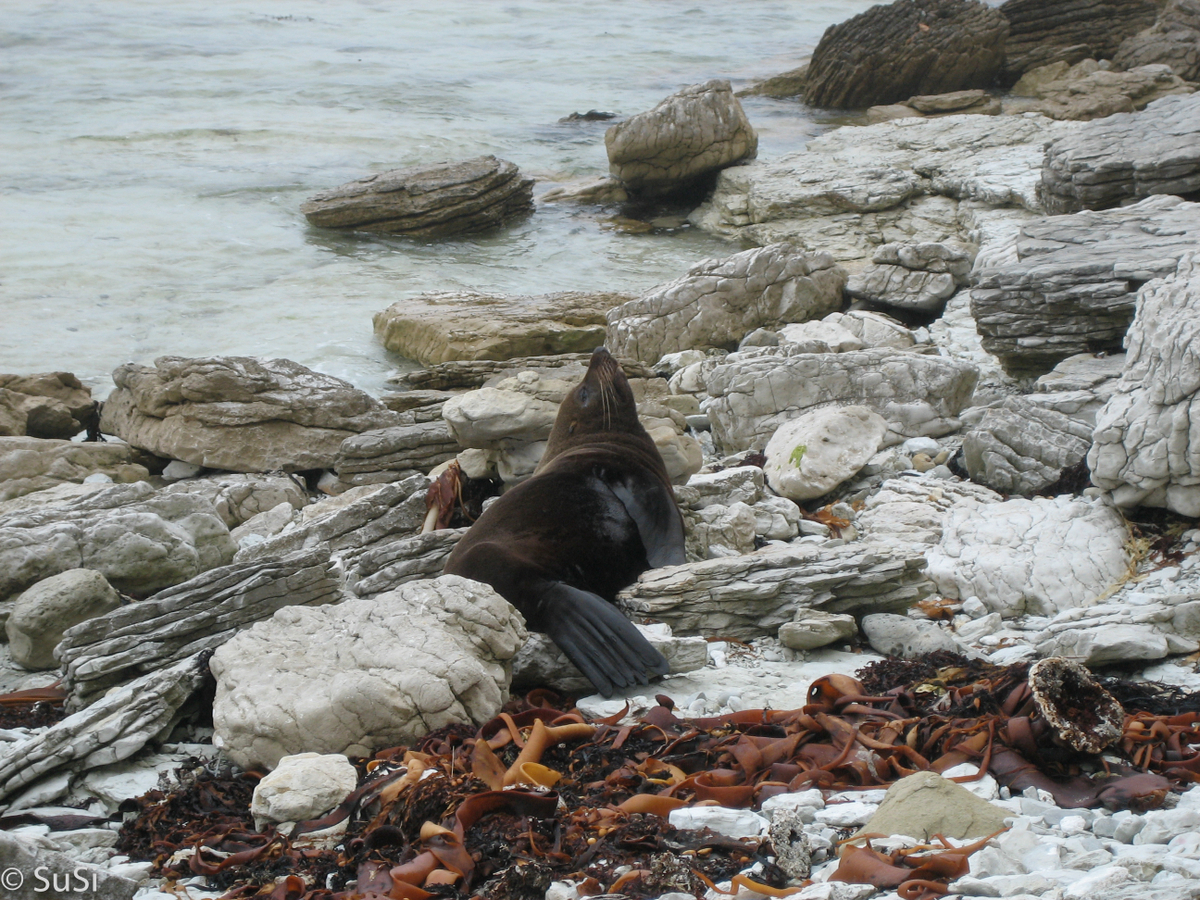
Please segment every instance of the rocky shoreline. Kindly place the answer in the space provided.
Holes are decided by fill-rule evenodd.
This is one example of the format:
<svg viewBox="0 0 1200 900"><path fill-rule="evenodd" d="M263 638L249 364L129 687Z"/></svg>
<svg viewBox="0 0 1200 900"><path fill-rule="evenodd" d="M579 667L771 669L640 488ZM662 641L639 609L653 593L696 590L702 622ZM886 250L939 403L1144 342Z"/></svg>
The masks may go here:
<svg viewBox="0 0 1200 900"><path fill-rule="evenodd" d="M658 830L702 833L732 859L755 860L739 896L756 897L765 880L806 900L925 896L913 877L955 896L1200 898L1200 673L1200 462L1192 413L1200 376L1191 346L1200 299L1200 61L1187 45L1200 31L1193 0L1090 4L1065 26L1024 0L993 8L960 0L899 0L830 29L807 69L762 89L862 110L861 124L843 125L781 159L757 160L753 127L726 81L691 86L609 130L610 179L541 195L543 201L625 212L694 197L691 225L730 238L732 249L634 297L601 290L530 297L441 292L379 311L372 326L386 348L422 363L380 398L291 361L219 356L120 365L103 405L68 372L0 376L0 699L11 713L0 733L1 868L84 872L104 898L218 897L235 882L193 864L187 881L117 849L149 790L193 790L197 778L255 776L254 822L273 843L294 823L320 819L406 750L443 745L452 772L460 741L488 744L525 691L556 690L577 725L642 729L729 728L794 710L786 729L832 746L823 779L756 769L743 749L718 765L741 800L707 805L686 792ZM488 498L533 473L561 401L600 342L620 358L685 515L688 562L645 572L618 600L672 665L661 683L606 701L490 587L440 573L449 551ZM322 193L302 210L315 225L433 236L494 228L531 211L531 182L507 161L483 158L389 172ZM982 745L926 757L875 731L891 717L917 726L856 682L870 664L930 658L944 665L894 690L965 697L960 670L993 685L1053 659L1059 689L1092 691L1113 724L1016 693ZM722 895L639 865L539 883L473 885L437 829L402 851L441 847L444 896L673 896ZM1007 830L962 854L936 877L852 873L845 837L860 828L898 872L913 846L940 833L967 844ZM333 887L278 870L256 897L333 897ZM1170 694L1170 711L1119 704L1086 670L1119 692L1143 683ZM476 775L522 786L536 777L473 757ZM1087 801L1064 800L1051 773L1089 781ZM396 867L374 896L412 895ZM955 825L966 790L988 813ZM1105 776L1139 777L1101 799ZM503 726L520 750L533 724ZM663 792L650 775L635 796ZM1040 736L1019 738L1017 718ZM898 45L900 24L918 37Z"/></svg>

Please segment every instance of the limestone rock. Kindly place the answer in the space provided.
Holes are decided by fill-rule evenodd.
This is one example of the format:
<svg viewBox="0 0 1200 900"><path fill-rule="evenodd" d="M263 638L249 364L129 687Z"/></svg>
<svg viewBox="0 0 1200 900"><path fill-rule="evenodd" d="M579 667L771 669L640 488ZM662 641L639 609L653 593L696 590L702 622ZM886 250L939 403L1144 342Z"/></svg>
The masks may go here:
<svg viewBox="0 0 1200 900"><path fill-rule="evenodd" d="M962 447L964 465L973 480L1003 493L1030 496L1041 492L1058 480L1065 469L1075 466L1084 459L1091 445L1091 427L1062 413L1018 397L1009 397L988 408L978 423L965 433Z"/></svg>
<svg viewBox="0 0 1200 900"><path fill-rule="evenodd" d="M955 506L946 517L941 542L928 553L928 573L943 595L954 598L978 597L990 610L1007 617L1024 614L1045 615L1090 603L1127 573L1130 562L1127 525L1117 511L1103 504L1065 495L1054 498L1018 499L982 506L967 500Z"/></svg>
<svg viewBox="0 0 1200 900"><path fill-rule="evenodd" d="M0 392L10 391L26 418L25 429L19 433L37 438L68 440L83 430L94 419L95 405L90 392L74 375L63 371L25 376L0 374Z"/></svg>
<svg viewBox="0 0 1200 900"><path fill-rule="evenodd" d="M1004 498L985 487L968 482L947 481L923 475L918 477L900 477L887 479L879 489L866 500L864 508L856 517L855 524L864 538L872 541L914 546L939 544L942 536L942 525L948 511L961 501L966 500L978 504L999 503Z"/></svg>
<svg viewBox="0 0 1200 900"><path fill-rule="evenodd" d="M763 470L757 466L739 465L713 472L693 475L684 486L674 488L677 500L683 508L696 510L713 505L729 506L737 502L753 505L762 498L765 481Z"/></svg>
<svg viewBox="0 0 1200 900"><path fill-rule="evenodd" d="M1035 384L1035 393L1028 398L1032 402L1058 410L1076 420L1094 425L1098 412L1116 392L1126 360L1126 354L1092 354L1088 353L1067 357L1048 373L1038 378Z"/></svg>
<svg viewBox="0 0 1200 900"><path fill-rule="evenodd" d="M840 324L834 317L840 317L841 313L834 313L822 320L786 325L778 331L778 346L789 354L808 353L839 353L864 349L867 345L854 333Z"/></svg>
<svg viewBox="0 0 1200 900"><path fill-rule="evenodd" d="M844 313L832 313L824 318L822 322L839 327L850 333L866 347L876 348L889 347L896 349L911 349L919 342L914 332L886 314L860 309L852 309ZM804 326L787 326L781 330L782 337L789 338L789 329Z"/></svg>
<svg viewBox="0 0 1200 900"><path fill-rule="evenodd" d="M766 445L764 472L773 490L790 500L801 501L823 496L858 472L877 451L889 425L880 415L863 406L832 406L814 409L786 422L777 429Z"/></svg>
<svg viewBox="0 0 1200 900"><path fill-rule="evenodd" d="M707 559L738 556L753 551L755 546L757 519L753 509L744 503L736 502L728 506L720 505L710 505L697 510L685 510L683 514L685 530L685 547L690 558Z"/></svg>
<svg viewBox="0 0 1200 900"><path fill-rule="evenodd" d="M377 429L346 438L339 448L333 467L342 483L348 487L364 484L398 481L416 472L425 473L440 464L454 458L461 448L443 420Z"/></svg>
<svg viewBox="0 0 1200 900"><path fill-rule="evenodd" d="M1048 213L1062 213L1088 209L1104 209L1158 194L1192 195L1200 188L1200 94L1164 97L1139 112L1124 113L1086 124L1048 144L1038 194Z"/></svg>
<svg viewBox="0 0 1200 900"><path fill-rule="evenodd" d="M782 624L777 635L784 646L797 650L807 650L822 647L852 638L857 634L858 628L854 616L828 613L821 610L799 609L793 621Z"/></svg>
<svg viewBox="0 0 1200 900"><path fill-rule="evenodd" d="M164 495L190 495L207 499L228 527L234 529L252 518L286 503L296 510L303 509L308 503L308 496L302 480L292 476L252 474L218 473L177 482L160 489Z"/></svg>
<svg viewBox="0 0 1200 900"><path fill-rule="evenodd" d="M22 403L22 397L14 392L0 389L0 437L18 437L26 435L27 425L27 415Z"/></svg>
<svg viewBox="0 0 1200 900"><path fill-rule="evenodd" d="M933 772L919 772L895 782L888 790L878 810L860 830L860 834L879 833L890 835L903 834L922 840L932 840L937 833L957 839L980 838L1005 829L1005 810L977 797L965 788Z"/></svg>
<svg viewBox="0 0 1200 900"><path fill-rule="evenodd" d="M1148 64L1167 64L1178 77L1192 81L1200 81L1200 4L1195 0L1169 0L1160 12L1154 25L1123 40L1114 57L1114 63L1125 70Z"/></svg>
<svg viewBox="0 0 1200 900"><path fill-rule="evenodd" d="M344 755L306 752L282 757L275 769L260 779L253 792L250 810L257 822L294 823L316 818L336 807L358 786L358 774Z"/></svg>
<svg viewBox="0 0 1200 900"><path fill-rule="evenodd" d="M937 651L962 652L962 646L931 620L912 619L907 616L889 613L877 613L862 617L861 628L871 647L882 655L910 659L917 659Z"/></svg>
<svg viewBox="0 0 1200 900"><path fill-rule="evenodd" d="M804 89L804 101L812 106L857 108L896 102L917 95L990 87L1003 64L1008 24L998 11L973 0L898 0L888 5L879 5L826 30L812 56Z"/></svg>
<svg viewBox="0 0 1200 900"><path fill-rule="evenodd" d="M1176 197L1152 197L1128 207L1044 218L1024 224L1008 242L980 252L972 275L971 306L984 347L1012 371L1046 371L1059 360L1078 353L1118 348L1132 319L1137 289L1146 281L1173 272L1181 256L1200 240L1200 204L1186 202Z"/></svg>
<svg viewBox="0 0 1200 900"><path fill-rule="evenodd" d="M719 173L711 198L691 215L690 220L704 230L761 245L790 239L809 251L828 251L837 263L858 264L871 258L874 248L890 243L952 243L969 246L995 230L1005 234L1012 219L1042 209L1036 194L1047 141L1080 127L1080 123L1055 121L1044 117L955 115L928 119L907 118L873 125L840 127L808 142L804 150L786 154L773 161L729 168Z"/></svg>
<svg viewBox="0 0 1200 900"><path fill-rule="evenodd" d="M549 437L560 403L574 386L573 382L556 378L542 378L536 373L530 372L502 380L494 387L485 387L458 395L443 406L443 416L453 438L463 448L498 449L502 441L544 441Z"/></svg>
<svg viewBox="0 0 1200 900"><path fill-rule="evenodd" d="M589 352L604 342L606 312L629 299L631 295L609 292L563 292L534 296L508 295L464 291L427 293L395 304L373 316L374 332L386 349L426 365L454 360L504 360L514 357Z"/></svg>
<svg viewBox="0 0 1200 900"><path fill-rule="evenodd" d="M637 115L608 129L605 139L611 173L633 192L647 194L664 194L686 187L700 177L744 159L753 158L757 149L757 137L727 81L713 80L703 84L691 85L668 97L651 110Z"/></svg>
<svg viewBox="0 0 1200 900"><path fill-rule="evenodd" d="M227 528L207 501L194 497L157 495L148 483L112 486L52 507L13 512L0 517L0 600L13 596L36 582L69 569L84 568L100 571L118 591L142 596L228 562L236 549Z"/></svg>
<svg viewBox="0 0 1200 900"><path fill-rule="evenodd" d="M389 383L406 390L438 390L447 391L482 387L494 379L503 379L527 370L538 372L540 376L566 377L556 373L563 368L582 374L587 368L594 346L584 352L543 355L528 357L515 357L497 360L487 359L459 360L427 364L427 368L399 373L388 378ZM655 375L648 367L628 359L619 359L622 368L628 378L646 378ZM605 310L629 299L631 295L613 295L616 299Z"/></svg>
<svg viewBox="0 0 1200 900"><path fill-rule="evenodd" d="M106 475L116 482L126 483L148 479L149 472L143 463L141 455L127 444L115 442L101 443L88 443L14 436L0 438L0 502L65 483L82 483L90 476L97 474Z"/></svg>
<svg viewBox="0 0 1200 900"><path fill-rule="evenodd" d="M1085 58L1111 58L1124 39L1152 25L1158 16L1159 4L1153 0L1008 0L1000 6L1000 11L1009 22L1010 28L1005 48L1004 81L1012 85L1024 72L1058 61L1073 63Z"/></svg>
<svg viewBox="0 0 1200 900"><path fill-rule="evenodd" d="M323 227L430 237L479 232L499 226L532 210L533 179L522 176L515 164L488 155L461 161L394 169L359 179L315 195L299 207L311 225Z"/></svg>
<svg viewBox="0 0 1200 900"><path fill-rule="evenodd" d="M1185 516L1200 516L1200 452L1189 436L1200 413L1200 363L1193 340L1200 325L1200 253L1186 253L1173 275L1147 283L1138 294L1138 311L1127 337L1128 348L1124 371L1115 393L1097 416L1093 445L1087 458L1094 485L1113 492L1114 499L1121 506L1164 506Z"/></svg>
<svg viewBox="0 0 1200 900"><path fill-rule="evenodd" d="M380 544L357 555L347 574L347 586L359 597L371 597L392 590L407 582L435 577L443 571L446 559L466 529L441 529Z"/></svg>
<svg viewBox="0 0 1200 900"><path fill-rule="evenodd" d="M1043 657L1067 657L1089 667L1128 663L1140 663L1177 654L1195 653L1200 646L1200 602L1194 594L1162 595L1153 601L1132 605L1122 599L1090 606L1066 609L1039 624L1034 640L1039 655Z"/></svg>
<svg viewBox="0 0 1200 900"><path fill-rule="evenodd" d="M799 354L791 357L762 356L730 361L715 367L705 382L711 397L706 408L718 446L731 452L762 447L781 424L812 408L831 404L862 405L877 412L888 423L884 444L898 443L914 435L939 436L958 429L957 415L968 403L978 376L973 366L950 359L883 349L868 349L838 354Z"/></svg>
<svg viewBox="0 0 1200 900"><path fill-rule="evenodd" d="M790 540L798 535L801 516L800 509L793 501L766 493L763 470L755 466L736 466L716 472L694 475L683 485L676 486L675 491L684 519L688 558L701 559L735 556L752 550L759 540Z"/></svg>
<svg viewBox="0 0 1200 900"><path fill-rule="evenodd" d="M839 614L901 610L928 595L933 587L923 574L924 558L920 554L862 542L833 547L794 544L772 547L736 557L706 560L646 571L619 595L619 603L634 616L646 616L668 623L675 634L721 634L744 640L776 635L781 626L794 620L799 609L816 608Z"/></svg>
<svg viewBox="0 0 1200 900"><path fill-rule="evenodd" d="M21 835L0 832L0 866L6 872L15 872L24 876L19 886L6 877L5 900L40 900L51 895L49 889L55 885L68 885L71 889L86 885L86 896L91 900L131 900L140 887L136 881L122 876L103 867L82 862L73 854L51 850Z"/></svg>
<svg viewBox="0 0 1200 900"><path fill-rule="evenodd" d="M154 367L125 364L112 373L117 387L104 405L101 428L155 454L201 466L238 472L293 471L331 467L342 441L350 435L395 424L398 417L377 400L340 379L321 374L289 360L242 357L183 358L166 356L156 359Z"/></svg>
<svg viewBox="0 0 1200 900"><path fill-rule="evenodd" d="M655 288L609 312L606 344L616 356L628 356L653 365L665 354L683 350L733 346L752 330L816 318L840 308L846 275L827 253L807 253L792 245L783 243L747 250L725 259L707 259L691 267L684 276Z"/></svg>
<svg viewBox="0 0 1200 900"><path fill-rule="evenodd" d="M307 751L364 756L379 748L410 742L430 731L455 722L481 724L495 715L507 699L511 660L527 636L519 613L488 586L452 575L412 584L370 599L353 599L332 607L290 607L242 632L216 651L210 664L218 685L213 710L215 741L237 764L274 766L285 754ZM314 643L314 633L326 638Z"/></svg>
<svg viewBox="0 0 1200 900"><path fill-rule="evenodd" d="M240 628L263 619L285 606L327 604L341 599L340 585L332 570L328 550L322 547L267 561L228 565L208 571L190 580L67 629L57 651L72 705L77 707L116 684L127 682L144 672L162 668L199 651L214 648L229 640Z"/></svg>
<svg viewBox="0 0 1200 900"><path fill-rule="evenodd" d="M29 738L5 744L0 752L0 800L7 800L17 792L52 774L64 771L83 771L129 758L149 742L166 736L177 723L182 707L203 684L208 676L202 654L196 654L168 668L155 670L99 699L92 705L70 715L51 727Z"/></svg>
<svg viewBox="0 0 1200 900"><path fill-rule="evenodd" d="M121 605L120 597L101 573L87 569L71 569L38 582L19 596L5 626L13 660L28 669L51 669L57 666L53 650L62 638L64 631L81 622L112 611Z"/></svg>
<svg viewBox="0 0 1200 900"><path fill-rule="evenodd" d="M1036 112L1056 119L1075 120L1090 120L1141 109L1164 96L1193 93L1195 87L1174 74L1165 65L1145 65L1126 71L1113 70L1108 62L1085 59L1072 66L1060 61L1028 72L1017 82L1003 104L1005 113L1010 115Z"/></svg>
<svg viewBox="0 0 1200 900"><path fill-rule="evenodd" d="M970 254L963 247L941 243L929 242L921 244L886 243L875 251L872 265L851 276L846 285L846 292L849 296L904 310L931 313L939 312L957 289L967 283L972 262Z"/></svg>

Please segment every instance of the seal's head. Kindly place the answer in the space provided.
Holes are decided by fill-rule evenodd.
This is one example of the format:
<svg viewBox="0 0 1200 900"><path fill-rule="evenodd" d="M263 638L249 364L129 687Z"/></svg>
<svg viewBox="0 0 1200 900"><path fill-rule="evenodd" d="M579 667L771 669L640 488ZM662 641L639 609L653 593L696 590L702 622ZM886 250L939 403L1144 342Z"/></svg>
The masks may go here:
<svg viewBox="0 0 1200 900"><path fill-rule="evenodd" d="M564 399L560 406L548 444L544 459L549 459L568 447L585 442L590 436L617 433L645 434L644 430L638 419L635 399L629 382L616 359L602 346L593 352L585 378Z"/></svg>

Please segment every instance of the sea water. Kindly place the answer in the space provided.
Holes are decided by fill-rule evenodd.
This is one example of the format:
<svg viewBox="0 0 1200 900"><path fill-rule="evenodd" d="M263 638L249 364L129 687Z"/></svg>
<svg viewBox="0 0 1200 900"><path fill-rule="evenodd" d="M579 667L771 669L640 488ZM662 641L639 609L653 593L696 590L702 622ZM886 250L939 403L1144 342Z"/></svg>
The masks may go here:
<svg viewBox="0 0 1200 900"><path fill-rule="evenodd" d="M624 116L640 113L687 84L728 77L737 89L800 64L827 26L869 8L870 2L629 0L516 2L375 0L208 0L202 3L128 0L37 2L2 0L0 4L0 373L72 371L103 398L111 388L111 370L123 362L151 363L158 356L252 355L289 358L377 393L404 361L382 349L372 333L372 314L424 291L460 288L525 294L564 290L639 290L678 276L697 261L741 249L691 228L633 235L611 228L595 210L540 202L533 216L486 235L436 240L338 233L308 226L298 206L318 191L388 168L496 154L538 179L535 198L560 183L607 174L603 135L610 122L559 121L594 108ZM747 98L742 102L760 137L760 158L796 149L829 125L797 101Z"/></svg>

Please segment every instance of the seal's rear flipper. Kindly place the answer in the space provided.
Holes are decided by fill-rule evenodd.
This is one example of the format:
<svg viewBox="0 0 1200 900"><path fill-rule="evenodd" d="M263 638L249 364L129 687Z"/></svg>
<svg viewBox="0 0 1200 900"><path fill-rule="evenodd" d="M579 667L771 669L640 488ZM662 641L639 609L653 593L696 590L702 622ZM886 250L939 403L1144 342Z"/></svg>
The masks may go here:
<svg viewBox="0 0 1200 900"><path fill-rule="evenodd" d="M595 594L577 589L560 582L554 582L546 587L540 602L553 611L546 619L546 633L591 682L603 696L611 696L615 689L647 683L652 676L668 674L669 665L663 656L655 650L637 628L614 606Z"/></svg>

